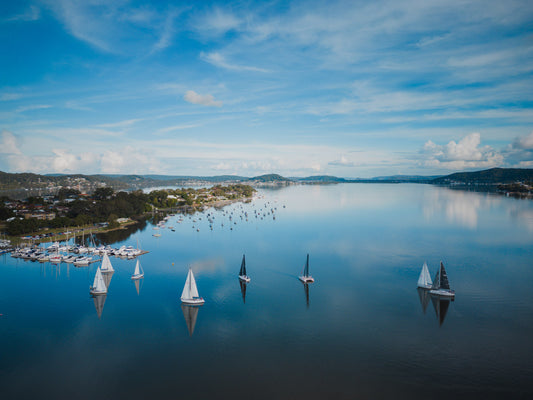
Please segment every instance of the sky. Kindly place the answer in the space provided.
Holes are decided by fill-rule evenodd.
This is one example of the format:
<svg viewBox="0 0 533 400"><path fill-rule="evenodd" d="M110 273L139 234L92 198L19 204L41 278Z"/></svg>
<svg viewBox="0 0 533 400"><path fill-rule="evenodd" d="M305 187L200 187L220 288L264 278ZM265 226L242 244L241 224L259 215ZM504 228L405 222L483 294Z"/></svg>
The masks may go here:
<svg viewBox="0 0 533 400"><path fill-rule="evenodd" d="M247 176L276 173L286 176L332 175L350 178L398 175L437 175L496 167L533 168L533 3L529 0L486 0L260 1L237 1L22 0L0 2L0 170L7 172L115 174L219 175L232 174Z"/></svg>

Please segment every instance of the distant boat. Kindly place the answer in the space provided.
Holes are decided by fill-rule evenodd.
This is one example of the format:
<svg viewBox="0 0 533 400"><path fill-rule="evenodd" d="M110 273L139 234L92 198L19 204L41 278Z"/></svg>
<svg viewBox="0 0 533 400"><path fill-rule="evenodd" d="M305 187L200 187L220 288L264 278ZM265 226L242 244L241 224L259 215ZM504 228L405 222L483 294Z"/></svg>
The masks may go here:
<svg viewBox="0 0 533 400"><path fill-rule="evenodd" d="M307 254L307 260L305 266L303 270L303 275L298 278L304 283L310 283L314 282L314 278L310 275L309 274L309 254Z"/></svg>
<svg viewBox="0 0 533 400"><path fill-rule="evenodd" d="M100 268L98 266L93 284L90 288L90 294L96 295L105 294L107 293L107 288L102 275Z"/></svg>
<svg viewBox="0 0 533 400"><path fill-rule="evenodd" d="M449 281L443 264L441 261L439 270L438 270L430 290L430 294L438 296L454 298L455 292L450 289Z"/></svg>
<svg viewBox="0 0 533 400"><path fill-rule="evenodd" d="M107 254L105 253L104 253L102 261L101 270L102 273L109 273L114 272L114 268L113 268L110 260Z"/></svg>
<svg viewBox="0 0 533 400"><path fill-rule="evenodd" d="M419 276L418 283L418 287L420 288L427 289L431 289L432 287L432 282L428 269L427 263L425 261Z"/></svg>
<svg viewBox="0 0 533 400"><path fill-rule="evenodd" d="M204 304L204 299L200 297L197 288L194 276L191 267L189 270L183 291L181 297L181 301L186 304L193 305L197 305L199 306Z"/></svg>
<svg viewBox="0 0 533 400"><path fill-rule="evenodd" d="M247 283L251 281L251 277L247 276L246 270L245 255L243 255L239 275L239 279Z"/></svg>
<svg viewBox="0 0 533 400"><path fill-rule="evenodd" d="M157 233L152 235L155 237L161 237L161 234Z"/></svg>
<svg viewBox="0 0 533 400"><path fill-rule="evenodd" d="M137 260L134 272L131 278L132 280L136 280L140 279L144 277L144 272L141 265L140 264L139 260Z"/></svg>

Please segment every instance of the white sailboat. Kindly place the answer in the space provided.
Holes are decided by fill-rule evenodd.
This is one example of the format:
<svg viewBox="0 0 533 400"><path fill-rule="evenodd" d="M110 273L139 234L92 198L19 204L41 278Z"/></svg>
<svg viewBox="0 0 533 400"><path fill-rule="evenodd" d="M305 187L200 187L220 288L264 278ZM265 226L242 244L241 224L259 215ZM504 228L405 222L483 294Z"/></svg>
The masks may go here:
<svg viewBox="0 0 533 400"><path fill-rule="evenodd" d="M307 259L306 263L304 267L303 274L302 276L299 276L299 279L304 283L310 283L314 282L314 278L310 275L309 274L309 254L307 254Z"/></svg>
<svg viewBox="0 0 533 400"><path fill-rule="evenodd" d="M450 289L449 281L443 264L441 261L440 267L436 275L432 286L431 287L430 294L432 295L446 297L454 298L455 292Z"/></svg>
<svg viewBox="0 0 533 400"><path fill-rule="evenodd" d="M114 268L113 268L110 260L107 254L105 253L103 256L102 260L102 264L100 268L102 273L109 273L114 272Z"/></svg>
<svg viewBox="0 0 533 400"><path fill-rule="evenodd" d="M90 294L96 295L105 294L107 293L107 288L105 283L101 272L99 267L98 266L93 284L90 288Z"/></svg>
<svg viewBox="0 0 533 400"><path fill-rule="evenodd" d="M184 288L181 297L181 301L186 304L193 305L197 305L199 306L204 304L204 299L200 297L197 288L194 276L191 267L189 270Z"/></svg>
<svg viewBox="0 0 533 400"><path fill-rule="evenodd" d="M141 265L140 264L139 260L137 260L134 272L131 278L132 280L136 280L140 279L144 277L144 272Z"/></svg>
<svg viewBox="0 0 533 400"><path fill-rule="evenodd" d="M239 279L247 283L249 283L251 280L252 279L248 276L247 275L246 270L245 255L243 255L241 266L239 274Z"/></svg>
<svg viewBox="0 0 533 400"><path fill-rule="evenodd" d="M428 263L424 262L422 269L420 273L417 286L420 288L427 289L431 289L432 285L432 281L429 273L427 264Z"/></svg>

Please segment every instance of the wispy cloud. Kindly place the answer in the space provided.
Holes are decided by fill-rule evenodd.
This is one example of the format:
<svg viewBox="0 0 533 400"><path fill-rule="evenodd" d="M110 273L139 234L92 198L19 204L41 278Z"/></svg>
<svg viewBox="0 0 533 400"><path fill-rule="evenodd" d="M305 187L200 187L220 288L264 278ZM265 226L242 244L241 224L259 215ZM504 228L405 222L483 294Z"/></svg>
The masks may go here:
<svg viewBox="0 0 533 400"><path fill-rule="evenodd" d="M268 69L260 68L259 67L243 65L235 63L231 63L227 61L225 57L221 54L217 52L205 53L200 53L200 58L205 61L215 66L230 70L240 71L244 71L261 72L265 73L270 72Z"/></svg>
<svg viewBox="0 0 533 400"><path fill-rule="evenodd" d="M14 111L18 113L23 113L23 112L36 110L43 109L51 108L53 106L49 105L26 105L28 106L23 106L19 107Z"/></svg>
<svg viewBox="0 0 533 400"><path fill-rule="evenodd" d="M30 5L28 9L21 13L2 19L3 22L10 22L23 21L21 22L35 21L40 19L40 10L37 6L33 5Z"/></svg>

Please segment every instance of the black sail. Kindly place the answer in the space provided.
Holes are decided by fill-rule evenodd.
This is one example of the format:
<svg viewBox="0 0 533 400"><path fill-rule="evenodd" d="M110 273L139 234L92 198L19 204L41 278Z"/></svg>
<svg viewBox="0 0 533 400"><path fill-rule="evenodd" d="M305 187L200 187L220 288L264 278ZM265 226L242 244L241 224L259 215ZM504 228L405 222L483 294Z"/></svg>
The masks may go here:
<svg viewBox="0 0 533 400"><path fill-rule="evenodd" d="M445 270L443 263L441 261L440 268L440 288L445 289L450 289L450 287L446 271Z"/></svg>
<svg viewBox="0 0 533 400"><path fill-rule="evenodd" d="M243 260L242 258L241 266L239 274L241 276L245 276L246 274L245 257L245 255L243 255Z"/></svg>
<svg viewBox="0 0 533 400"><path fill-rule="evenodd" d="M306 264L304 270L303 276L306 277L310 276L309 275L309 254L307 254L307 259Z"/></svg>

